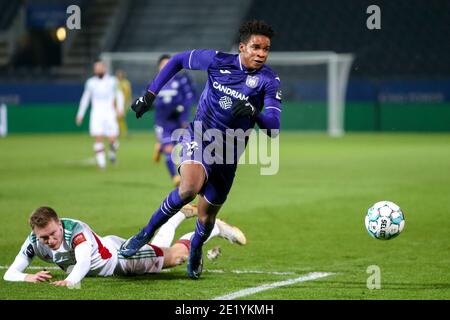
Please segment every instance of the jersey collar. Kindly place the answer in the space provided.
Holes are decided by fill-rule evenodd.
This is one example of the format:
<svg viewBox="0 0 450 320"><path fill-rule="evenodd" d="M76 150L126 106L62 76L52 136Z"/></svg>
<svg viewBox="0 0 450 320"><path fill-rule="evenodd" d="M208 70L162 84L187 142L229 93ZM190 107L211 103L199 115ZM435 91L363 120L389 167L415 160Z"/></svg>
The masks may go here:
<svg viewBox="0 0 450 320"><path fill-rule="evenodd" d="M245 71L243 72L247 74L254 73L258 70L254 69L249 69L244 66L241 61L240 54L238 54L238 61L240 69L240 70Z"/></svg>

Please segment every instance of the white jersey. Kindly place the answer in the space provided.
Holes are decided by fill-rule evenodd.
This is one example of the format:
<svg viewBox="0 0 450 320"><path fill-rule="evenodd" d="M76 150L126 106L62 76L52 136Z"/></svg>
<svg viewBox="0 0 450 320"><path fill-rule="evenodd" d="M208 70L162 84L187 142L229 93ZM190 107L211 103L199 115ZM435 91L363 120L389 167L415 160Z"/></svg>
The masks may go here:
<svg viewBox="0 0 450 320"><path fill-rule="evenodd" d="M113 274L117 263L117 255L116 248L92 231L87 224L77 220L62 218L60 220L63 226L64 240L58 250L53 250L39 241L33 231L29 236L24 243L19 254L30 262L35 256L47 262L56 264L67 273L70 273L77 262L75 258L75 248L82 243L87 242L91 248L90 255L90 269L87 275L109 276Z"/></svg>
<svg viewBox="0 0 450 320"><path fill-rule="evenodd" d="M4 274L4 281L25 281L27 274L23 272L31 263L35 257L47 262L57 265L68 274L66 280L73 284L78 283L86 276L136 275L160 272L164 265L164 251L157 246L150 244L144 245L134 256L126 258L119 254L119 249L126 240L113 235L102 237L98 236L86 223L75 219L61 218L64 239L58 250L53 250L39 241L33 232L27 237L13 263Z"/></svg>
<svg viewBox="0 0 450 320"><path fill-rule="evenodd" d="M86 82L84 91L81 99L77 117L83 118L89 104L91 102L91 118L99 118L103 117L110 118L116 118L117 116L115 106L117 106L118 111L123 112L123 106L124 102L123 95L119 87L118 80L113 76L105 74L102 78L96 76L89 78Z"/></svg>

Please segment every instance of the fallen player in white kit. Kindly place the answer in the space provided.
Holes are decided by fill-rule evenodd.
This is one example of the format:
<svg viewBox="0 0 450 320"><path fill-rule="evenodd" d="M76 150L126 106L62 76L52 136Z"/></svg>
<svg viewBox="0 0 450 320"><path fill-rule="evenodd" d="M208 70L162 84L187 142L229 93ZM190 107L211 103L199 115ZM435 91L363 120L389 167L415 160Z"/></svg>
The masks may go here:
<svg viewBox="0 0 450 320"><path fill-rule="evenodd" d="M184 235L171 246L176 228L187 218L196 215L196 207L187 205L164 224L150 243L142 247L133 257L126 258L117 253L125 240L117 236L112 235L104 237L97 235L88 225L81 221L72 219L64 218L59 219L55 211L48 207L38 207L32 214L29 220L32 231L22 246L14 262L8 269L4 276L5 281L22 281L35 283L49 281L52 277L49 271L40 271L34 274L22 273L30 264L35 256L47 262L56 264L69 275L63 280L50 282L50 284L58 286L73 286L80 283L85 276L118 276L139 275L149 273L157 273L166 268L174 267L185 262L189 254L190 240L194 232ZM214 237L220 237L241 245L247 244L245 235L237 228L217 219L213 232L208 240Z"/></svg>

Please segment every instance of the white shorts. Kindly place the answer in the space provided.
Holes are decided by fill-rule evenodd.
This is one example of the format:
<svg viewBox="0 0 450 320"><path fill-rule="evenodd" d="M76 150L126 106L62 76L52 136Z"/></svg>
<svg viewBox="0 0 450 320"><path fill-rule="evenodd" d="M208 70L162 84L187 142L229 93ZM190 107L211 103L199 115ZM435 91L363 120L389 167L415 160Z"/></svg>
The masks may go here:
<svg viewBox="0 0 450 320"><path fill-rule="evenodd" d="M89 127L91 137L92 136L108 136L106 137L118 136L119 130L117 119L113 116L95 116L91 115Z"/></svg>
<svg viewBox="0 0 450 320"><path fill-rule="evenodd" d="M112 235L102 238L104 239L116 248L118 259L116 267L114 271L114 275L122 276L127 275L140 275L148 273L158 273L163 269L164 259L163 251L159 247L152 245L145 245L133 256L126 258L119 253L120 246L125 242L125 239Z"/></svg>

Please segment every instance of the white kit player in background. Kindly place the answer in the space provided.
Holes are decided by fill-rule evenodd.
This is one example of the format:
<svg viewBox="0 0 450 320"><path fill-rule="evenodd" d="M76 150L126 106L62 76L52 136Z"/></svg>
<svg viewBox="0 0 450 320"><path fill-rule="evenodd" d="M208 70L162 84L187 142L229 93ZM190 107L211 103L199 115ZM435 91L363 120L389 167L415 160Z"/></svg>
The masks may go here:
<svg viewBox="0 0 450 320"><path fill-rule="evenodd" d="M77 126L81 125L86 111L90 102L91 108L89 129L90 135L95 138L94 148L97 163L100 168L104 168L106 165L105 148L103 142L104 138L109 139L109 160L114 164L116 160L116 154L119 144L117 139L119 132L118 120L124 113L124 97L122 92L119 87L118 80L113 76L106 73L106 66L101 60L94 63L93 71L95 75L86 81L85 88L80 103L76 119Z"/></svg>
<svg viewBox="0 0 450 320"><path fill-rule="evenodd" d="M162 226L151 242L145 245L132 258L125 258L118 251L126 240L114 235L102 237L98 235L84 222L77 220L65 218L60 219L55 211L48 207L38 207L32 214L29 220L32 231L23 244L13 263L8 269L4 276L5 281L22 281L34 283L50 280L53 276L45 269L34 274L23 273L36 256L46 262L56 264L69 275L65 279L51 282L52 285L72 287L78 285L85 276L128 276L159 272L163 269L177 266L185 262L189 254L190 240L194 231L184 235L171 246L177 227L186 219L197 215L197 208L192 205L186 205ZM241 245L247 244L245 236L238 228L217 219L214 229L208 240L214 237L220 237Z"/></svg>

